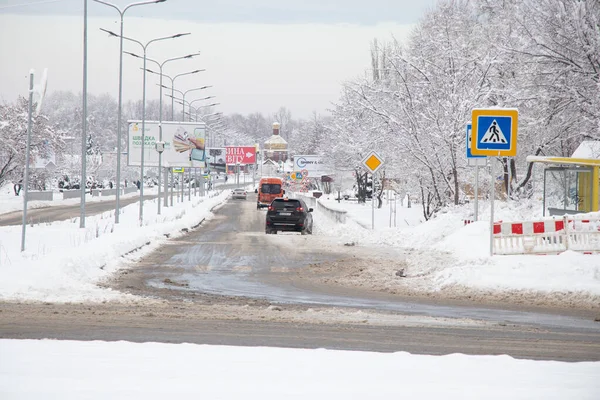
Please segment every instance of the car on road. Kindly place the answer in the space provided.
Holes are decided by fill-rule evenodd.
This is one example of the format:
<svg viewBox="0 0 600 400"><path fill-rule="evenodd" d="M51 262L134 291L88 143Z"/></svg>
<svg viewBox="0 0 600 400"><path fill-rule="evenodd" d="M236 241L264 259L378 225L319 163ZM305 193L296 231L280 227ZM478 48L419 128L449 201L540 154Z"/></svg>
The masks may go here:
<svg viewBox="0 0 600 400"><path fill-rule="evenodd" d="M312 213L313 209L308 207L302 199L289 198L285 197L274 199L271 203L267 210L265 230L266 234L277 234L278 231L292 231L299 232L303 235L312 234L313 228L313 220Z"/></svg>
<svg viewBox="0 0 600 400"><path fill-rule="evenodd" d="M285 192L283 188L283 182L282 178L276 177L264 177L260 179L257 189L257 210L269 206L275 198L282 197L284 196Z"/></svg>
<svg viewBox="0 0 600 400"><path fill-rule="evenodd" d="M241 199L246 200L247 198L247 192L245 189L239 188L237 188L232 191L232 196L231 194L232 199Z"/></svg>

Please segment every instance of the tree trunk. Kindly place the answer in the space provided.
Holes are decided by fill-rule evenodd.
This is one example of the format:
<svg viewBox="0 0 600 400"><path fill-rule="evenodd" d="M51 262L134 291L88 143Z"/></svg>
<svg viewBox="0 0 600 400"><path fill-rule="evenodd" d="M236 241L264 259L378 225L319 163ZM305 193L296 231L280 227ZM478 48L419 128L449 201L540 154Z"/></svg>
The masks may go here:
<svg viewBox="0 0 600 400"><path fill-rule="evenodd" d="M385 171L383 171L382 175L380 188L379 192L377 196L378 204L377 208L379 209L382 208L382 197L384 190L385 175ZM373 178L373 190L375 189L374 184L375 184L375 180Z"/></svg>
<svg viewBox="0 0 600 400"><path fill-rule="evenodd" d="M356 182L357 188L357 197L358 203L366 203L366 187L367 173L362 173L360 169L355 169Z"/></svg>
<svg viewBox="0 0 600 400"><path fill-rule="evenodd" d="M458 205L459 203L459 190L458 173L457 168L453 165L452 172L452 173L454 181L454 205Z"/></svg>
<svg viewBox="0 0 600 400"><path fill-rule="evenodd" d="M527 173L524 179L518 185L515 190L519 192L522 191L525 186L528 182L531 177L534 163L529 163L528 166ZM535 156L537 156L542 153L542 148L540 147L535 151ZM514 175L512 176L516 176L516 166L514 172Z"/></svg>
<svg viewBox="0 0 600 400"><path fill-rule="evenodd" d="M508 165L508 160L505 156L505 158L502 158L501 162L502 162L503 175L504 179L504 189L507 196L508 198L509 189L508 191L509 186L509 182Z"/></svg>

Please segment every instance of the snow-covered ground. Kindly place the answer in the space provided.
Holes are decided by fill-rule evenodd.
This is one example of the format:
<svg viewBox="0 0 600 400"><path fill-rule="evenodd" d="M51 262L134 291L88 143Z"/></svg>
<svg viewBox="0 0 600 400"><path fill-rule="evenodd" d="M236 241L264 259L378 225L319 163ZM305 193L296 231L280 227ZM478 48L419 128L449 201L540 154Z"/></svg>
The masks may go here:
<svg viewBox="0 0 600 400"><path fill-rule="evenodd" d="M20 196L15 196L12 185L8 184L0 187L0 214L7 213L15 211L19 211L23 209L23 196L25 192L21 191ZM62 193L55 192L52 201L28 201L28 209L34 209L43 208L60 205L74 205L80 203L80 199L76 198L63 200ZM94 202L111 201L115 198L94 196L88 194L86 197L86 202ZM124 195L120 195L122 199L129 198L138 197L139 193L135 192ZM145 189L145 195L153 194L157 193L157 189Z"/></svg>
<svg viewBox="0 0 600 400"><path fill-rule="evenodd" d="M403 353L387 354L342 351L161 344L149 343L12 340L0 340L0 398L163 398L167 395L197 394L221 399L246 398L388 398L401 395L430 399L501 398L600 399L600 362L574 363L516 360L507 356L468 356L464 355L428 356ZM452 209L423 224L420 207L397 207L397 227L389 228L389 206L376 210L375 230L370 229L371 207L329 200L333 206L347 209L350 219L345 225L337 225L316 213L316 233L361 246L395 246L413 250L406 263L409 274L423 274L420 284L432 290L469 287L484 288L491 291L522 290L553 293L576 292L596 304L600 294L600 256L567 253L556 256L489 256L485 204L480 211L482 222L463 226L463 219L470 217L467 207ZM87 217L85 229L80 229L77 221L64 221L27 227L27 251L20 253L20 226L0 227L0 301L94 302L107 300L126 301L131 297L95 285L123 266L121 256L135 249L142 255L160 246L168 235L172 238L212 215L211 209L226 201L228 190L213 197L197 198L167 207L159 217L155 201L145 202L143 227L139 227L137 203L124 207L120 224L115 225L113 212ZM498 203L498 219L529 218L535 215L534 205L515 206ZM11 192L0 194L0 204L17 201Z"/></svg>
<svg viewBox="0 0 600 400"><path fill-rule="evenodd" d="M410 277L420 277L410 283L414 288L425 291L478 289L491 292L524 291L543 294L569 294L570 300L587 307L600 306L600 255L585 255L572 252L542 256L489 256L489 206L485 203L480 205L480 221L465 226L463 220L471 218L472 206L450 208L425 224L420 206L414 204L410 209L398 202L396 209L396 227L390 227L390 207L385 202L381 209L375 209L375 230L371 229L371 206L346 201L338 202L324 197L320 200L329 207L347 210L349 218L346 224L335 224L316 210L316 233L342 243L352 243L362 246L390 247L411 250L405 264L405 273ZM123 206L119 225L114 223L114 210L86 218L86 229L80 229L78 219L27 226L26 252L20 253L21 226L0 227L0 300L76 301L98 301L123 298L122 294L99 288L95 284L122 266L122 255L139 248L138 254L145 254L158 247L166 238L181 235L182 229L188 228L213 215L210 210L225 201L230 192L225 191L215 197L195 197L162 209L162 215L157 215L156 200L145 202L143 227L139 227L139 203ZM533 203L510 204L496 202L495 220L529 220L539 218L539 206ZM376 277L373 285L397 284L392 274ZM3 206L18 197L4 189L0 193L0 202ZM51 205L72 204L74 199L53 201Z"/></svg>
<svg viewBox="0 0 600 400"><path fill-rule="evenodd" d="M0 396L4 399L177 399L181 398L278 400L285 399L312 399L316 400L347 399L491 399L597 400L600 395L600 362L571 363L547 361L516 360L508 356L468 356L460 354L441 356L415 355L403 352L387 353L247 347L236 347L181 344L112 342L85 342L42 340L0 340Z"/></svg>
<svg viewBox="0 0 600 400"><path fill-rule="evenodd" d="M489 256L489 227L490 209L489 202L480 202L479 221L466 225L463 221L473 219L473 205L450 207L425 224L421 206L413 204L410 208L397 203L395 217L396 227L390 228L390 205L384 202L381 209L375 209L375 230L371 229L372 223L371 204L362 205L346 201L339 202L325 197L320 201L331 208L347 210L350 221L343 225L330 225L326 233L344 243L352 242L364 246L388 246L411 251L404 265L407 276L420 278L410 280L410 285L413 289L429 292L450 291L458 295L463 291L477 291L491 295L502 293L499 298L509 295L520 296L527 295L529 299L537 296L544 299L539 305L591 308L600 309L600 254L583 254L567 251L560 254L539 256L533 255ZM495 201L494 221L536 221L541 219L541 204L534 202L507 202ZM392 270L387 279L389 286L399 287ZM377 278L375 274L364 276L364 282L356 282L363 286ZM380 279L379 286L386 288L386 282ZM589 213L593 217L598 217L600 213ZM381 265L375 265L373 269L380 269ZM395 218L392 212L392 227Z"/></svg>

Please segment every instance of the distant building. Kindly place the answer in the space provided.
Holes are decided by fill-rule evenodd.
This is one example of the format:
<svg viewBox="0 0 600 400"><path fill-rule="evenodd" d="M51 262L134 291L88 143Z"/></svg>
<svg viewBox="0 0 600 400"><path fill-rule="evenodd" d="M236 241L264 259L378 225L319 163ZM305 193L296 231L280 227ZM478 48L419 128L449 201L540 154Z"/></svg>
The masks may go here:
<svg viewBox="0 0 600 400"><path fill-rule="evenodd" d="M264 154L265 160L271 160L280 163L287 161L289 157L288 148L288 144L286 140L281 137L279 133L280 127L279 123L275 122L273 125L273 134L268 140L264 142Z"/></svg>

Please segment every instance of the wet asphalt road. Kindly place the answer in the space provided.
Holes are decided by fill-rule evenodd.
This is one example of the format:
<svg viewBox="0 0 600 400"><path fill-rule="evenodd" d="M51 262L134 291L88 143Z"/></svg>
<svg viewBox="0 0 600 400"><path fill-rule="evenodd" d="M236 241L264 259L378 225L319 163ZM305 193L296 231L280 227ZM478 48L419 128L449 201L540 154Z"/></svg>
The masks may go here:
<svg viewBox="0 0 600 400"><path fill-rule="evenodd" d="M257 211L255 205L255 195L251 194L248 200L231 200L218 211L218 218L199 231L191 233L184 238L174 240L169 245L142 261L138 268L148 271L147 285L162 288L168 286L163 282L185 282L178 289L183 292L198 292L228 296L239 296L266 300L272 303L318 305L372 309L443 318L467 318L498 323L525 324L537 327L582 330L600 333L600 323L593 320L575 317L489 308L448 306L404 301L396 297L377 294L353 296L351 291L338 290L336 294L313 287L300 287L293 279L295 271L309 264L340 259L347 256L349 249L342 247L323 247L324 240L319 238L318 229L315 235L305 236L295 233L268 235L264 233L265 210ZM157 275L153 273L158 265L162 272ZM319 225L316 216L315 226Z"/></svg>
<svg viewBox="0 0 600 400"><path fill-rule="evenodd" d="M160 306L150 304L124 305L98 304L0 304L0 338L48 338L82 340L118 340L262 346L271 346L379 351L407 351L420 354L506 354L519 358L575 361L600 360L600 322L572 316L418 302L381 294L340 289L334 290L297 282L294 273L309 264L344 258L350 249L326 245L324 237L319 237L318 218L315 219L315 235L303 236L295 233L272 235L264 234L264 211L256 210L255 195L251 193L248 200L230 200L215 212L216 217L180 238L174 239L133 265L116 289L160 300ZM349 324L332 322L289 322L248 316L196 315L195 307L201 303L237 305L241 313L269 309L269 305L279 305L283 310L307 314L310 307L371 311L403 316L422 316L424 321L415 326ZM465 325L451 322L466 319L477 323ZM426 319L439 321L430 325Z"/></svg>

